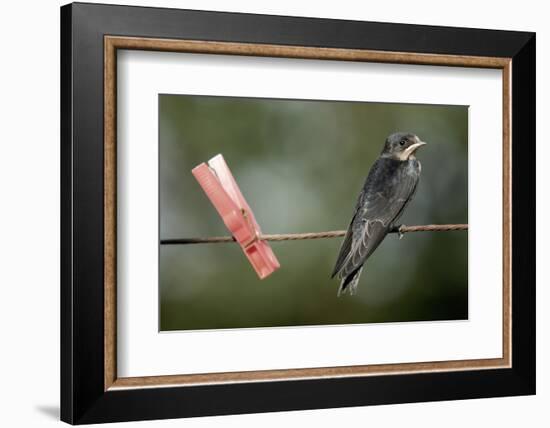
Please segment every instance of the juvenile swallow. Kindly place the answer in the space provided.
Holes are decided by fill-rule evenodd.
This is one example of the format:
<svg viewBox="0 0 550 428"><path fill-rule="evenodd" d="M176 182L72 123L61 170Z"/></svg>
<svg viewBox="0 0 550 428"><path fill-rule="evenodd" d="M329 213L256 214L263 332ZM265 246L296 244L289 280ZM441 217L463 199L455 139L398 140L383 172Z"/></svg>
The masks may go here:
<svg viewBox="0 0 550 428"><path fill-rule="evenodd" d="M364 263L380 244L393 227L414 195L421 174L421 165L415 156L416 150L426 144L413 134L398 132L390 135L386 140L382 152L371 168L359 195L351 221L344 239L331 277L337 276L341 281L337 296L349 290L350 294L355 294Z"/></svg>

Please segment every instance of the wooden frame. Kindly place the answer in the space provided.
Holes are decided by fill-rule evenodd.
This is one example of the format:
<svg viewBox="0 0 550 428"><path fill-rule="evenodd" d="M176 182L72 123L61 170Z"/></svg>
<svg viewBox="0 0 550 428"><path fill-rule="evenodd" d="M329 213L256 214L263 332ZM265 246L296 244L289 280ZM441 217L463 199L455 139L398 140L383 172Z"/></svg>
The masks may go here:
<svg viewBox="0 0 550 428"><path fill-rule="evenodd" d="M506 58L424 54L310 47L278 46L274 45L145 38L105 36L104 42L105 50L105 173L105 311L105 389L155 386L223 383L280 379L280 380L386 374L510 367L511 363L511 339L510 297L511 275L510 255L511 247L510 223L511 203L510 124L511 108L510 80L511 58ZM116 206L116 55L117 49L163 51L190 53L262 56L292 58L395 63L490 68L501 69L503 74L503 180L505 184L503 191L503 358L417 363L373 365L241 372L125 378L117 378L116 373Z"/></svg>
<svg viewBox="0 0 550 428"><path fill-rule="evenodd" d="M521 152L511 142L519 130L534 137L534 114L528 116L524 109L532 113L534 107L534 69L534 34L518 33L320 20L107 6L76 4L62 8L62 129L62 188L64 195L62 226L62 364L62 419L72 423L107 421L306 408L481 396L534 393L534 332L534 259L519 261L516 249L534 253L533 226L518 221L535 215L525 210L535 202L523 196L534 177L534 147ZM439 65L502 69L503 76L503 358L493 359L222 373L126 378L116 377L116 49L125 49L317 59ZM349 47L360 42L358 36L324 41L323 46L299 38L283 43L276 37L278 25L289 25L298 29L305 20L313 29L304 38L314 39L330 28L359 28L358 33L378 34L385 31L397 36L391 46ZM336 393L346 383L355 389L377 384L394 384L397 378L410 383L415 390L424 390L430 381L442 384L417 396L400 394L386 386L394 394L376 398L372 392L362 398L342 399ZM210 407L197 396L206 392L212 395L232 393L253 394L258 387L276 401L246 408L236 402ZM88 226L74 202L83 197L81 203L102 214L90 227L94 230L102 230L101 239L92 239L94 255L76 245ZM288 379L307 392L322 382L330 399L287 401L281 394L288 393ZM211 33L199 38L183 29L178 35L162 33L163 22L194 23L198 16L202 33ZM405 40L418 33L449 38L444 47L426 46L415 51ZM240 37L217 35L214 23L238 19L246 24ZM171 411L162 413L152 408L130 408L128 403L143 402L145 396L159 396L153 400L171 400ZM119 29L104 28L100 17L112 13L131 16ZM96 88L102 79L103 99L96 97L87 108L81 104L87 97L83 85L92 81ZM101 329L96 325L85 325L83 336L80 321L99 304L102 309ZM85 280L80 276L75 254L92 259L93 278ZM93 357L93 371L83 370L87 363L80 346L92 346L96 352L101 339L101 359ZM80 43L93 43L96 49L77 64L74 53ZM270 23L258 40L246 40L247 28L264 25L266 18ZM156 19L157 29L140 29L137 23L144 15ZM475 39L480 33L495 46L489 52L475 46ZM77 298L100 291L103 297L92 305ZM78 157L77 149L84 151L93 147L92 162ZM83 141L79 132L94 127L94 140ZM458 380L464 385L456 391L443 391L442 387ZM487 385L476 392L466 388L485 380ZM185 395L191 406L178 407L178 398ZM89 186L78 179L81 173L96 182ZM92 68L92 80L81 68L85 63ZM80 24L85 16L93 25L84 29ZM512 181L512 163L521 176ZM520 297L516 289L520 283L524 293ZM91 396L103 400L91 405ZM459 32L456 43L449 36ZM521 209L512 209L518 199ZM161 386L164 392L147 388Z"/></svg>

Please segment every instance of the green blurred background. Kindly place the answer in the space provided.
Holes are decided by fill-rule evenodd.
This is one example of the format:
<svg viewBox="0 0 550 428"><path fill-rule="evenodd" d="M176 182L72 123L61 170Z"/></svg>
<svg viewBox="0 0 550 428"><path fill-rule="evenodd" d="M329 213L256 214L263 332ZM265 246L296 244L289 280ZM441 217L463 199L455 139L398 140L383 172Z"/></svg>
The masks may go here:
<svg viewBox="0 0 550 428"><path fill-rule="evenodd" d="M358 194L371 165L380 152L387 135L396 131L412 132L428 143L417 156L422 163L422 176L414 201L410 203L399 223L407 224L468 223L468 107L458 106L283 100L175 95L159 95L160 141L160 239L227 235L228 231L191 173L192 168L219 153L223 154L264 233L294 233L344 229L348 226ZM203 244L160 246L160 330L207 329L468 319L468 232L423 232L406 234L400 241L396 234L389 235L367 262L355 296L336 297L338 282L329 278L342 239L327 239L271 243L282 267L266 279L260 281L237 244Z"/></svg>

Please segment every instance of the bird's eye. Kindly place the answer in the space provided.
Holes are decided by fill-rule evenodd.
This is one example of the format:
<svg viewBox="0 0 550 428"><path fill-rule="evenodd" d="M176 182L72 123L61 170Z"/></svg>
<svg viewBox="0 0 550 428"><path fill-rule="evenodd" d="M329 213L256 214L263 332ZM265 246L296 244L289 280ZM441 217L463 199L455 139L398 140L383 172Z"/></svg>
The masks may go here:
<svg viewBox="0 0 550 428"><path fill-rule="evenodd" d="M401 140L399 144L402 146L404 146L406 142L406 140L404 139L402 140Z"/></svg>

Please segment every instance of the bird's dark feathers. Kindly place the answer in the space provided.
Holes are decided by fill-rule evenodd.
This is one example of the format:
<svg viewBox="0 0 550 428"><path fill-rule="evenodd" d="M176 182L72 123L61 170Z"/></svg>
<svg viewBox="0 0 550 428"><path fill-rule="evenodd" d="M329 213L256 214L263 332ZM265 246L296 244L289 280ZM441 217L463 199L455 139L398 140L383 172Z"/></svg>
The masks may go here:
<svg viewBox="0 0 550 428"><path fill-rule="evenodd" d="M383 240L391 227L398 219L415 192L420 174L420 164L416 159L412 158L407 161L399 161L389 158L379 157L371 169L358 198L354 213L341 247L333 272L332 277L336 275L343 280L340 287L340 292L345 291L348 284L352 283L353 292L357 282L360 270L367 259Z"/></svg>

